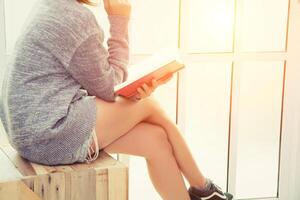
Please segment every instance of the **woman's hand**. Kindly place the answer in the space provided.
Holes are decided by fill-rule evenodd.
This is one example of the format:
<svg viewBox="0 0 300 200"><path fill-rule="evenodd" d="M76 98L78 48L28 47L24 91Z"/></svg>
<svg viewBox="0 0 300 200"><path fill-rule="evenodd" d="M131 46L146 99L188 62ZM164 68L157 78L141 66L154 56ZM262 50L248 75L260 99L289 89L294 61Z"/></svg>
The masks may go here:
<svg viewBox="0 0 300 200"><path fill-rule="evenodd" d="M169 75L165 78L161 80L158 81L154 79L152 81L151 86L150 86L145 83L140 87L137 90L138 94L135 96L134 96L132 100L138 100L149 97L155 90L158 86L166 83L172 79L173 75L172 73L171 75Z"/></svg>
<svg viewBox="0 0 300 200"><path fill-rule="evenodd" d="M104 6L106 11L108 15L122 15L120 16L130 17L131 11L131 5L129 1L130 0L103 0L104 2Z"/></svg>

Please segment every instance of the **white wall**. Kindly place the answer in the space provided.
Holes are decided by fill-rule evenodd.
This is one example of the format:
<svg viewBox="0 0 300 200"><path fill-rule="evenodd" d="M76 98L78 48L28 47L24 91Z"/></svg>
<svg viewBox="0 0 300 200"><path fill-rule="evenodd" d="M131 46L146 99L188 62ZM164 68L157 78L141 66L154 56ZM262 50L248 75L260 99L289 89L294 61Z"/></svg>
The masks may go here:
<svg viewBox="0 0 300 200"><path fill-rule="evenodd" d="M5 33L4 10L4 0L0 0L0 89L2 85L2 76L4 73L5 54ZM1 89L0 91L0 97L1 95Z"/></svg>
<svg viewBox="0 0 300 200"><path fill-rule="evenodd" d="M4 9L4 0L0 0L0 66L2 66L4 60L5 50L5 26Z"/></svg>

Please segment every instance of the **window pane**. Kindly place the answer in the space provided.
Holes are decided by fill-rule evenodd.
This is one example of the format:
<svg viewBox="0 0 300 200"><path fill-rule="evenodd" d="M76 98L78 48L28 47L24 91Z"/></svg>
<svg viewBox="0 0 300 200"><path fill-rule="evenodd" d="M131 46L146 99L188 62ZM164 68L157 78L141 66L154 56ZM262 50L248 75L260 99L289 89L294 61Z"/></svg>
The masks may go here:
<svg viewBox="0 0 300 200"><path fill-rule="evenodd" d="M166 0L162 1L158 0L132 0L132 20L131 37L132 53L137 54L144 54L148 53L152 54L157 50L161 48L167 47L176 48L178 47L178 23L179 0Z"/></svg>
<svg viewBox="0 0 300 200"><path fill-rule="evenodd" d="M184 97L185 99L185 103L183 111L186 118L184 122L185 132L185 137L198 164L204 174L215 181L218 185L226 190L227 166L228 136L230 93L231 71L231 62L221 63L192 63L186 67L186 84Z"/></svg>
<svg viewBox="0 0 300 200"><path fill-rule="evenodd" d="M237 99L233 101L233 109L234 111L232 124L235 128L234 132L237 138L237 146L236 153L237 157L236 180L236 198L247 198L270 197L275 197L277 193L277 181L278 169L279 147L281 110L283 74L283 69L284 63L280 61L271 62L243 62L237 66L238 73L236 90L234 91Z"/></svg>
<svg viewBox="0 0 300 200"><path fill-rule="evenodd" d="M147 166L144 158L134 156L130 156L129 173L129 200L161 200L161 199L159 195L155 190L151 182L150 178L148 174Z"/></svg>
<svg viewBox="0 0 300 200"><path fill-rule="evenodd" d="M172 79L167 83L164 85L158 87L153 96L155 97L155 99L159 101L162 107L166 112L170 118L174 121L175 124L176 120L176 108L177 84L177 75L174 74Z"/></svg>
<svg viewBox="0 0 300 200"><path fill-rule="evenodd" d="M233 33L234 11L234 0L191 0L190 3L189 20L187 23L189 24L188 37L188 43L189 51L194 53L207 52L231 52L233 44Z"/></svg>
<svg viewBox="0 0 300 200"><path fill-rule="evenodd" d="M245 52L250 51L284 51L285 49L287 24L288 8L288 0L240 0L238 4L238 13L237 17L238 31L238 41L237 39L238 50Z"/></svg>

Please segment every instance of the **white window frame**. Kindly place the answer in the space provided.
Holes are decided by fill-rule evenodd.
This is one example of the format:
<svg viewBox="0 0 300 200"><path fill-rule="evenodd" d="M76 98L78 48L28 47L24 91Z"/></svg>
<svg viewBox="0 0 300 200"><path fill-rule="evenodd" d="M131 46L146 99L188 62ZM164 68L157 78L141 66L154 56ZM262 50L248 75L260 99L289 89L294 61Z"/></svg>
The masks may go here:
<svg viewBox="0 0 300 200"><path fill-rule="evenodd" d="M300 155L300 147L299 149L300 141L299 130L300 116L300 97L299 93L300 89L300 28L300 0L290 0L289 19L286 66L285 92L283 108L282 131L281 158L281 162L279 178L279 200L283 200L288 199L292 200L300 198L300 191L298 190L300 186L299 177L300 173L300 169L295 166L299 165L300 159L296 160Z"/></svg>
<svg viewBox="0 0 300 200"><path fill-rule="evenodd" d="M300 113L300 99L299 95L300 87L300 36L300 26L296 26L300 24L300 0L289 0L289 7L287 33L286 51L282 52L249 52L251 53L236 52L237 46L235 42L236 38L234 35L233 48L233 52L225 53L209 53L189 54L187 45L188 27L189 0L181 0L180 27L179 46L184 54L184 60L190 62L213 61L230 61L233 63L243 60L252 60L285 61L284 72L283 94L282 101L281 134L280 155L278 180L278 193L277 198L267 198L271 200L294 200L296 196L300 196L299 192L296 184L300 184L295 176L300 174L300 169L296 168L297 161L300 162L297 158L300 154L300 148L297 149L297 138L300 146L300 136L296 137L299 133ZM229 157L228 163L228 172L227 176L228 182L227 190L234 194L235 184L236 160L237 162L236 154L237 144L235 138L230 137L228 153ZM234 65L232 67L232 75L230 108L230 124L229 135L236 135L234 124L235 119L231 116L238 116L232 113L232 99L238 98L237 94L232 91L236 84L234 80L238 75ZM180 72L179 81L179 88L180 96L185 96L182 89L186 78L184 72ZM180 127L184 130L185 124L185 116L177 116ZM179 99L179 104L184 103L184 99ZM185 113L182 109L179 113ZM235 0L236 5L240 2ZM232 33L235 34L236 30Z"/></svg>

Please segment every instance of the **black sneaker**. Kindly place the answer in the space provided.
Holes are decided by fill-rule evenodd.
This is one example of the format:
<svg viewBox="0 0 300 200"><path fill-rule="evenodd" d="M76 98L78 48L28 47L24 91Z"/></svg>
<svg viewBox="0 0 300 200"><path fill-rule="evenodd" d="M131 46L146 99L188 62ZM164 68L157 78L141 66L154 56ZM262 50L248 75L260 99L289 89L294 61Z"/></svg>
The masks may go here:
<svg viewBox="0 0 300 200"><path fill-rule="evenodd" d="M210 185L208 189L206 191L202 191L192 186L188 190L191 200L232 200L234 196L229 193L226 193L222 192L221 188L209 180L210 181Z"/></svg>

